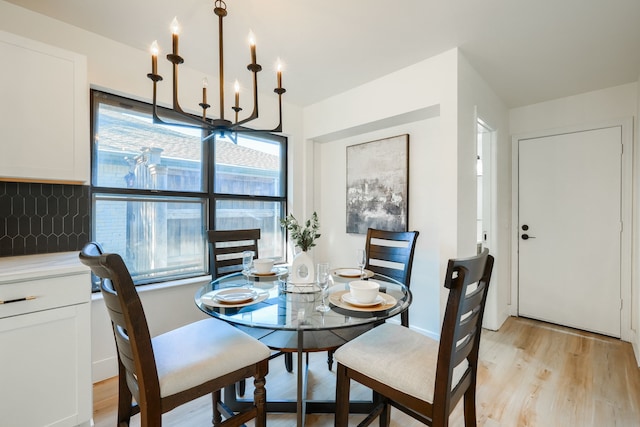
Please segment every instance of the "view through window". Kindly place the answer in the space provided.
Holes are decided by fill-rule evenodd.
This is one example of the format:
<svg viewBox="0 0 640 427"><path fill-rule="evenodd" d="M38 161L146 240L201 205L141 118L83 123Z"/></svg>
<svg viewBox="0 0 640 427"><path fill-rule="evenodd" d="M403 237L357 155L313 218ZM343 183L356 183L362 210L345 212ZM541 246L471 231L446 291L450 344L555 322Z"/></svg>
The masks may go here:
<svg viewBox="0 0 640 427"><path fill-rule="evenodd" d="M203 142L203 131L183 127L152 124L151 105L98 91L92 91L92 239L101 244L106 252L116 252L122 256L137 284L148 283L207 274L209 269L209 253L206 231L210 229L226 230L233 229L260 228L259 256L284 261L285 233L278 223L286 208L286 138L254 132L212 137Z"/></svg>

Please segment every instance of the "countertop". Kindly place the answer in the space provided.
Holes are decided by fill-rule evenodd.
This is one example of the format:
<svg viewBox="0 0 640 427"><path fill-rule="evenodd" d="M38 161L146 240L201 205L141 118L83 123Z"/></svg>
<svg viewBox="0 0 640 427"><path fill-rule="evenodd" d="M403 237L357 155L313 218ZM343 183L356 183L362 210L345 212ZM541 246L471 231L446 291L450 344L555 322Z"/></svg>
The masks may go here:
<svg viewBox="0 0 640 427"><path fill-rule="evenodd" d="M7 257L0 258L0 284L12 283L44 277L52 277L64 275L85 274L89 269L80 262L78 257L79 251L68 252Z"/></svg>

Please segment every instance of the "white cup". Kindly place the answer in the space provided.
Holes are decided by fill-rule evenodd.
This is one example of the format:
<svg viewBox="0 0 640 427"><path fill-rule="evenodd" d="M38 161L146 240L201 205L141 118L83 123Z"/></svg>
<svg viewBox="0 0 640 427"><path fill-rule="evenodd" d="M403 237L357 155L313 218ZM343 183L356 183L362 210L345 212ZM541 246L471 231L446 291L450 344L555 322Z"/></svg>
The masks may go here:
<svg viewBox="0 0 640 427"><path fill-rule="evenodd" d="M273 260L269 259L257 259L253 261L253 263L254 267L257 274L265 274L270 273L273 267Z"/></svg>
<svg viewBox="0 0 640 427"><path fill-rule="evenodd" d="M355 301L362 303L370 303L374 302L378 294L379 288L379 284L376 282L368 280L366 281L361 280L349 282L350 294Z"/></svg>

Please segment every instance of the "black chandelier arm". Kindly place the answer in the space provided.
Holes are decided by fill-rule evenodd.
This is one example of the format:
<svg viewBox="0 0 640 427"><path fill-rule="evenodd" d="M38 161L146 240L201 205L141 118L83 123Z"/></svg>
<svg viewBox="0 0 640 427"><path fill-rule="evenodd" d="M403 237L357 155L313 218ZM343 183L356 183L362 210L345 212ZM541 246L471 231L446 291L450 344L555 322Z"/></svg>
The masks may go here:
<svg viewBox="0 0 640 427"><path fill-rule="evenodd" d="M172 54L168 54L166 59L173 64L173 73L172 71L173 79L173 92L172 96L173 108L177 113L186 114L182 109L179 103L178 94L178 66L183 62L183 58L178 55Z"/></svg>
<svg viewBox="0 0 640 427"><path fill-rule="evenodd" d="M240 126L243 124L258 118L259 117L258 108L258 84L257 73L263 68L258 64L250 64L246 67L253 73L253 110L250 116L240 121L235 122L233 127Z"/></svg>
<svg viewBox="0 0 640 427"><path fill-rule="evenodd" d="M209 119L203 118L201 119L197 116L186 113L180 109L181 110L174 109L175 112L185 119L188 123L169 121L162 119L158 113L157 94L157 81L162 81L162 76L149 74L148 77L153 80L152 118L154 122L152 123L190 128L197 127L204 129L211 129L213 126Z"/></svg>
<svg viewBox="0 0 640 427"><path fill-rule="evenodd" d="M157 82L162 81L162 76L155 74L148 74L147 77L153 81L152 117L153 123L158 124L175 126L187 128L199 128L212 133L229 131L235 133L266 132L282 132L282 95L287 90L283 88L277 88L273 91L278 94L278 102L279 120L278 125L274 128L269 130L265 129L260 129L242 128L241 125L258 117L257 104L257 95L254 95L254 111L250 117L239 122L233 123L222 118L218 119L209 119L204 116L200 117L185 112L178 106L176 107L177 98L174 99L174 106L173 111L189 123L171 121L161 118L158 113L157 94ZM203 139L204 142L210 136ZM203 104L200 105L205 111Z"/></svg>
<svg viewBox="0 0 640 427"><path fill-rule="evenodd" d="M259 132L279 133L282 132L282 108L281 97L282 93L286 90L282 88L273 91L283 91L279 95L278 105L279 115L279 119L278 124L275 128L271 129L261 129L243 128L239 128L241 122L234 124L231 128L232 132L244 133Z"/></svg>

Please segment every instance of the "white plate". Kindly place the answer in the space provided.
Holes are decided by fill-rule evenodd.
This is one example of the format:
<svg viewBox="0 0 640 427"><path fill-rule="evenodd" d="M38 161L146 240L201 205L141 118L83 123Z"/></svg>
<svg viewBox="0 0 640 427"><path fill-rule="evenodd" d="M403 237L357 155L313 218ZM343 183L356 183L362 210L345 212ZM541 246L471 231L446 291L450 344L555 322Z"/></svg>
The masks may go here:
<svg viewBox="0 0 640 427"><path fill-rule="evenodd" d="M271 272L262 274L256 272L254 268L247 274L243 273L250 279L254 281L273 281L278 279L284 275L288 274L288 269L284 267L274 267Z"/></svg>
<svg viewBox="0 0 640 427"><path fill-rule="evenodd" d="M360 277L361 273L359 269L351 268L344 268L342 269L338 269L336 270L336 274L342 277L352 278L356 278Z"/></svg>
<svg viewBox="0 0 640 427"><path fill-rule="evenodd" d="M332 276L340 281L347 281L351 280L360 279L360 268L336 268L331 271ZM365 269L363 273L364 273L365 278L370 278L374 276L374 274L372 271Z"/></svg>
<svg viewBox="0 0 640 427"><path fill-rule="evenodd" d="M221 303L228 304L239 304L247 302L252 301L258 297L258 295L255 291L247 289L241 288L232 288L230 289L224 289L219 291L214 297L214 301Z"/></svg>
<svg viewBox="0 0 640 427"><path fill-rule="evenodd" d="M379 305L384 302L386 300L379 295L377 295L375 300L373 302L367 303L360 302L356 300L352 297L350 293L346 293L341 296L342 300L347 303L354 306L359 307L372 307L378 305Z"/></svg>

